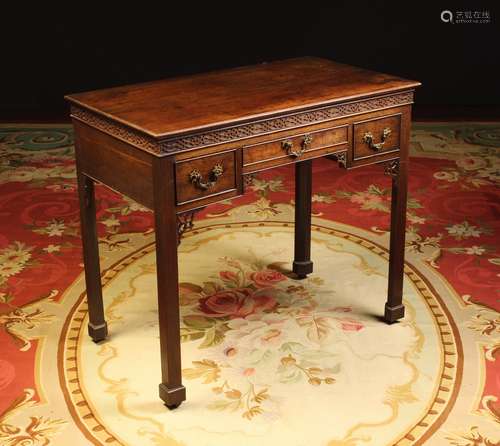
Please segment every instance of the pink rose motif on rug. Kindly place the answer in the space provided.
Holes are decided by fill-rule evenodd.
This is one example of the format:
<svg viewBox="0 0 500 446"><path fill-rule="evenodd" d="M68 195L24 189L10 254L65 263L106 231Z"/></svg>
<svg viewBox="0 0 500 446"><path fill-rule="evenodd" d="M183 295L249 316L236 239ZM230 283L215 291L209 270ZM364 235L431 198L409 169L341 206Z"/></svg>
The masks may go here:
<svg viewBox="0 0 500 446"><path fill-rule="evenodd" d="M254 283L255 286L259 288L264 288L272 286L277 283L282 281L287 278L281 273L276 271L268 270L264 270L256 272L250 274L249 277Z"/></svg>
<svg viewBox="0 0 500 446"><path fill-rule="evenodd" d="M276 302L272 297L260 294L260 296L250 288L242 288L240 289L231 289L219 291L207 297L200 300L200 310L208 316L217 317L228 317L232 318L243 317L263 311L270 310L276 306Z"/></svg>

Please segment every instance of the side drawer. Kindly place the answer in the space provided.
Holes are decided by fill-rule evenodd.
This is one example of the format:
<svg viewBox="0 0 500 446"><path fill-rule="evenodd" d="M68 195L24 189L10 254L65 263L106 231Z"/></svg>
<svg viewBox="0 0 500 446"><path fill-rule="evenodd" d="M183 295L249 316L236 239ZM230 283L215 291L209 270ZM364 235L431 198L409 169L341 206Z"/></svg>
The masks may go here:
<svg viewBox="0 0 500 446"><path fill-rule="evenodd" d="M205 156L176 162L175 169L177 205L181 205L194 200L197 200L216 195L220 195L237 189L237 151L233 150L218 154Z"/></svg>
<svg viewBox="0 0 500 446"><path fill-rule="evenodd" d="M340 150L339 146L348 144L348 125L340 126L309 131L306 133L295 135L289 137L283 136L277 139L243 147L243 164L245 173L294 162L300 160L322 156Z"/></svg>
<svg viewBox="0 0 500 446"><path fill-rule="evenodd" d="M381 154L386 154L390 152L394 152L399 150L400 142L401 114L396 114L388 116L380 117L354 122L353 137L353 159L354 161L377 156Z"/></svg>

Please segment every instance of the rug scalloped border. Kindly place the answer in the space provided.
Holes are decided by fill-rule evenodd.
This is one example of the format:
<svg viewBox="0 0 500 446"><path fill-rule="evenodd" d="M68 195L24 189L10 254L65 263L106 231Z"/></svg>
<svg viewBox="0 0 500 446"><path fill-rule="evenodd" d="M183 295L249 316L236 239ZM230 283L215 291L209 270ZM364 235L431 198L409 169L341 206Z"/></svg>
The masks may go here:
<svg viewBox="0 0 500 446"><path fill-rule="evenodd" d="M446 419L457 398L462 378L463 368L463 349L458 330L448 310L437 293L415 266L406 261L405 274L424 299L439 329L442 345L445 349L441 354L441 376L433 398L425 413L414 426L392 444L400 446L421 444L433 434ZM78 353L79 339L86 334L84 322L87 311L86 295L83 291L69 313L62 330L58 350L58 361L59 379L66 403L76 424L88 440L98 445L107 444L124 444L117 435L111 432L94 413L92 405L80 383L78 369ZM365 238L343 231L313 224L313 231L326 233L349 240L360 245L386 260L390 259L388 251L376 243ZM102 283L104 287L112 281L121 270L155 249L154 242L148 244L126 256L102 272ZM294 223L267 221L212 224L193 230L183 236L187 238L222 227L238 228L266 226L291 227Z"/></svg>

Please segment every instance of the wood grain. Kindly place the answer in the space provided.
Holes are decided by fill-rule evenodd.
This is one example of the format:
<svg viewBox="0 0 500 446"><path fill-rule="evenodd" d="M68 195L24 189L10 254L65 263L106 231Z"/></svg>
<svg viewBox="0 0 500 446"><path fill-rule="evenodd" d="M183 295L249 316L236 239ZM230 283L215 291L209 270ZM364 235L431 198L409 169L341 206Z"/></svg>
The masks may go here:
<svg viewBox="0 0 500 446"><path fill-rule="evenodd" d="M186 202L225 192L231 191L236 189L236 174L235 170L236 160L236 151L231 151L223 153L196 158L176 163L176 178L177 204L182 204ZM217 180L214 185L206 190L201 189L191 182L189 178L190 173L196 170L200 172L205 182L209 179L212 170L216 164L220 164L223 169L223 173Z"/></svg>
<svg viewBox="0 0 500 446"><path fill-rule="evenodd" d="M294 240L294 258L292 268L298 279L305 279L313 270L313 264L311 260L311 221L312 199L312 160L307 160L295 164L295 217Z"/></svg>
<svg viewBox="0 0 500 446"><path fill-rule="evenodd" d="M105 184L109 187L128 196L148 208L153 210L153 181L151 173L153 156L148 153L138 150L127 144L78 121L73 121L74 129L82 147L79 151L79 171Z"/></svg>
<svg viewBox="0 0 500 446"><path fill-rule="evenodd" d="M160 396L169 408L176 408L186 397L186 391L182 384L180 338L180 318L178 284L178 270L177 249L178 243L177 220L175 209L174 167L172 158L156 158L153 164L151 173L154 180L154 205L158 302L158 308L160 343L162 380L159 387Z"/></svg>
<svg viewBox="0 0 500 446"><path fill-rule="evenodd" d="M306 134L311 138L311 143L306 146L304 151L304 155L309 152L343 143L347 143L347 126L319 130L311 127L307 132L299 135L271 140L262 144L247 146L243 147L243 165L247 166L271 159L278 160L282 158L290 158L294 161L294 157L289 155L283 147L283 142L290 142L295 150L301 150L303 146Z"/></svg>
<svg viewBox="0 0 500 446"><path fill-rule="evenodd" d="M353 132L353 159L358 160L367 157L374 157L386 152L399 150L400 143L401 114L395 114L380 118L374 118L367 120L355 122ZM378 150L373 150L364 139L364 135L369 131L372 135L376 144L381 142L381 136L385 128L392 130L390 134L383 143L383 146Z"/></svg>
<svg viewBox="0 0 500 446"><path fill-rule="evenodd" d="M89 177L84 174L80 167L82 158L81 153L85 150L83 141L77 135L75 147L76 157L78 189L80 209L80 216L81 234L85 271L84 269L89 316L88 331L90 336L95 343L104 340L108 333L108 328L105 320L104 313L98 244L96 222L96 210L94 186L94 181Z"/></svg>
<svg viewBox="0 0 500 446"><path fill-rule="evenodd" d="M323 59L308 57L288 60L190 76L174 78L139 84L70 95L66 96L67 100L154 137L163 137L252 120L279 113L320 106L331 103L415 88L420 83Z"/></svg>

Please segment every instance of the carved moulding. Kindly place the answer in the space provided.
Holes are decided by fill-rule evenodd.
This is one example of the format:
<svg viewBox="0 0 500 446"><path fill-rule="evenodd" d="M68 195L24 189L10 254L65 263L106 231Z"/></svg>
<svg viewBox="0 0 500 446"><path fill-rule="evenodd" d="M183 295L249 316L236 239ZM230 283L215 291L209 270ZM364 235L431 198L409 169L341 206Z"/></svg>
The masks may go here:
<svg viewBox="0 0 500 446"><path fill-rule="evenodd" d="M111 119L75 105L71 106L71 116L74 118L139 148L158 155L178 152L195 148L199 148L257 136L282 130L294 128L352 115L403 105L411 104L413 100L413 90L374 98L333 105L279 117L266 119L256 122L190 135L176 137L164 140L156 139L146 134L117 122Z"/></svg>

